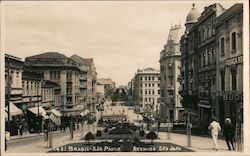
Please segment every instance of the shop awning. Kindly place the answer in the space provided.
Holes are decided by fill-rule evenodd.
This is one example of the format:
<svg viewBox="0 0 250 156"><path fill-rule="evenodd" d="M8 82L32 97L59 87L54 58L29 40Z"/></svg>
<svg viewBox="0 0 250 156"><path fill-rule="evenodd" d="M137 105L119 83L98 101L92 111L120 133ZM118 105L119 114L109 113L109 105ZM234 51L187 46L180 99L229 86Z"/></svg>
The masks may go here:
<svg viewBox="0 0 250 156"><path fill-rule="evenodd" d="M39 110L39 115L41 115L46 118L49 116L46 115L46 111L40 106L38 107L36 107L28 108L28 110L37 115L38 115L38 108Z"/></svg>
<svg viewBox="0 0 250 156"><path fill-rule="evenodd" d="M52 109L51 111L54 115L59 117L63 115L58 111L56 109Z"/></svg>
<svg viewBox="0 0 250 156"><path fill-rule="evenodd" d="M10 105L10 115L13 116L19 115L23 114L22 110L20 109L11 102L9 103ZM5 107L5 109L8 115L8 107L9 106Z"/></svg>

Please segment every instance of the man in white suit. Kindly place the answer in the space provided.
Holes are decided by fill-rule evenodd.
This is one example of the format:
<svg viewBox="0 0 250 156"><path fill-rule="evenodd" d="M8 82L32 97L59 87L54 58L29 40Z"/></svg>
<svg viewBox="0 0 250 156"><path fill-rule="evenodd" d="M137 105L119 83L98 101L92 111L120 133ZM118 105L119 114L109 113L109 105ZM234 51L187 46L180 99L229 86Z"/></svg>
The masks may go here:
<svg viewBox="0 0 250 156"><path fill-rule="evenodd" d="M219 132L221 129L221 127L219 123L217 122L215 117L214 117L212 122L210 124L208 128L211 132L211 135L214 143L214 147L213 150L214 148L217 152L218 148L218 142L217 144L218 140L218 136Z"/></svg>

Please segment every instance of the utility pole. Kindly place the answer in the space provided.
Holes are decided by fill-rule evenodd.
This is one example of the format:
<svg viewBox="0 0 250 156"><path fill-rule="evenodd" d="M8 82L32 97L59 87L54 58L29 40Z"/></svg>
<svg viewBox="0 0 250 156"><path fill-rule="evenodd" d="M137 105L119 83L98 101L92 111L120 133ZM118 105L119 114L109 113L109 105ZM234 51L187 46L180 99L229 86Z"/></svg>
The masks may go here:
<svg viewBox="0 0 250 156"><path fill-rule="evenodd" d="M71 114L70 119L71 117L70 121L71 119L70 123L70 127L71 131L70 130L71 134L71 138L72 140L74 136L73 135L74 131L73 124L73 118Z"/></svg>
<svg viewBox="0 0 250 156"><path fill-rule="evenodd" d="M188 114L187 119L187 146L190 147L191 147L191 124L190 119L191 121L190 112L189 110L188 112L187 116Z"/></svg>

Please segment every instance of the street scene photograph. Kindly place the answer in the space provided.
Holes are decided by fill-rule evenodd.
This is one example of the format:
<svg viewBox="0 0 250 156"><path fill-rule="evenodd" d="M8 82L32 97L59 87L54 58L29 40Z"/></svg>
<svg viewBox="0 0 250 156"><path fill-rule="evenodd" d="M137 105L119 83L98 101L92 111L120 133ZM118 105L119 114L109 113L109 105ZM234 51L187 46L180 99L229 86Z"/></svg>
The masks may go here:
<svg viewBox="0 0 250 156"><path fill-rule="evenodd" d="M59 153L102 152L186 152L190 153L201 152L207 152L215 154L231 154L244 152L243 89L243 33L244 1L224 1L219 1L121 1L26 1L22 2L6 1L1 3L1 19L4 39L3 64L2 70L5 76L2 83L1 102L1 133L5 133L1 137L3 155L34 154L42 153L51 154Z"/></svg>

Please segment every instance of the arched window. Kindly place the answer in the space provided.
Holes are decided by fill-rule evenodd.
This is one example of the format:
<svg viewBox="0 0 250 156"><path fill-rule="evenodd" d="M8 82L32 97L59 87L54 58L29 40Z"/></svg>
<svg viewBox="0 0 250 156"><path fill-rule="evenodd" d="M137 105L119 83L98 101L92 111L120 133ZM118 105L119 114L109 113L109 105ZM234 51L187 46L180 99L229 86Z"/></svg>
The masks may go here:
<svg viewBox="0 0 250 156"><path fill-rule="evenodd" d="M236 49L236 33L234 31L231 35L231 43L232 51L235 51Z"/></svg>
<svg viewBox="0 0 250 156"><path fill-rule="evenodd" d="M225 54L225 46L224 41L225 43L224 38L221 38L220 42L221 56L224 56Z"/></svg>

